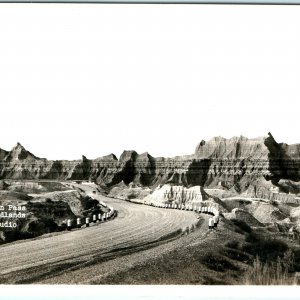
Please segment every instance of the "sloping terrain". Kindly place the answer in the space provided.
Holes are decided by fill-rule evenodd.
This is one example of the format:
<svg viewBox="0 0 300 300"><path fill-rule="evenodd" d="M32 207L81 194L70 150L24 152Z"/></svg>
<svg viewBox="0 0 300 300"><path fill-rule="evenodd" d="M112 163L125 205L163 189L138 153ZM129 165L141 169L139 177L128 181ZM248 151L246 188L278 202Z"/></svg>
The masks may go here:
<svg viewBox="0 0 300 300"><path fill-rule="evenodd" d="M0 243L9 242L20 239L35 237L47 233L64 230L66 229L68 219L74 220L77 218L91 217L95 213L101 213L107 210L98 201L87 195L83 191L76 187L56 182L33 182L5 181L5 190L0 190L0 203L1 207L0 216L0 222L3 224L15 224L15 228L11 227L5 227L1 226L0 231ZM9 209L13 207L18 208L23 208L17 210Z"/></svg>
<svg viewBox="0 0 300 300"><path fill-rule="evenodd" d="M179 234L181 230L199 222L196 214L192 212L159 209L149 206L143 206L101 196L96 196L99 200L113 206L118 212L118 217L110 222L97 224L88 228L84 228L66 233L57 233L44 238L16 242L0 246L1 255L0 260L0 283L24 283L39 282L45 280L50 282L65 283L83 283L94 275L84 270L90 266L109 260L143 249L154 246ZM101 276L101 266L96 274ZM207 232L207 224L203 224L203 228Z"/></svg>
<svg viewBox="0 0 300 300"><path fill-rule="evenodd" d="M118 212L117 218L107 223L92 223L89 228L74 229L70 232L52 232L33 239L21 240L0 246L0 283L101 284L242 284L247 282L245 276L257 254L262 259L272 261L284 256L289 247L298 254L297 246L287 239L287 232L289 225L285 226L283 217L290 216L294 221L299 219L299 207L285 204L272 204L265 200L254 199L245 199L233 197L220 200L224 207L218 227L212 230L208 230L208 215L182 210L157 208L148 205L136 204L127 201L105 197L99 193L97 185L90 183L69 183L62 184L71 189L66 191L30 194L30 204L38 204L34 211L37 217L43 219L44 208L38 206L51 196L53 200L47 205L47 213L56 219L64 209L59 205L63 202L71 204L79 191L88 197L92 196L99 203L106 203L114 207ZM175 191L189 192L199 200L196 191L201 191L202 204L208 202L210 195L199 188L189 189L177 188L173 186ZM170 186L162 187L165 193L157 193L169 200ZM300 265L294 264L292 272L300 270ZM14 197L20 197L20 192L16 192ZM271 222L279 227L270 227ZM50 206L59 211L51 211ZM13 193L8 188L6 193ZM286 242L293 244L287 246Z"/></svg>

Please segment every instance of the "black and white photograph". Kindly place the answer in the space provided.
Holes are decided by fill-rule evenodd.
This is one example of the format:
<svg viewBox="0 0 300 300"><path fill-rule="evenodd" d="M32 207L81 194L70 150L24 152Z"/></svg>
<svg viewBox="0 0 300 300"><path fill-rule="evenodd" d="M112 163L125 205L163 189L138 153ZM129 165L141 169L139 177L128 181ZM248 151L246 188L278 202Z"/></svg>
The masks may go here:
<svg viewBox="0 0 300 300"><path fill-rule="evenodd" d="M54 290L62 285L89 286L158 285L187 286L297 286L300 282L300 137L299 133L300 95L300 7L280 5L80 4L17 4L1 3L0 9L0 283L17 289L23 285L49 285Z"/></svg>

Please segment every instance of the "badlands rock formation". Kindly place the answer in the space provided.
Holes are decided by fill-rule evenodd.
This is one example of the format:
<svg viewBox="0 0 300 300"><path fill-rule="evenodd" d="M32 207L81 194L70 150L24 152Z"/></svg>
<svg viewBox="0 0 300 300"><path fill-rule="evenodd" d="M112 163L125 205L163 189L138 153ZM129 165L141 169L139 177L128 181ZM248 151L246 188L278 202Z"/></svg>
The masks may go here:
<svg viewBox="0 0 300 300"><path fill-rule="evenodd" d="M186 188L182 186L174 186L167 184L161 187L157 187L153 192L153 193L146 197L144 201L155 204L166 203L171 203L182 204L193 203L197 204L209 199L209 197L204 191L202 187L198 186L194 186L190 188Z"/></svg>
<svg viewBox="0 0 300 300"><path fill-rule="evenodd" d="M195 186L188 188L182 186L178 186L166 184L156 188L153 192L143 199L144 203L152 204L156 205L165 203L181 205L182 204L189 207L195 205L195 207L198 207L205 203L208 206L212 206L218 208L219 211L227 211L223 203L218 198L211 196L204 191L203 187L199 186Z"/></svg>
<svg viewBox="0 0 300 300"><path fill-rule="evenodd" d="M242 136L229 139L217 137L206 142L202 140L198 145L194 154L169 158L154 158L148 153L139 154L134 151L124 151L119 159L113 154L91 160L83 156L81 160L70 161L62 160L53 161L41 158L35 156L18 143L11 151L0 150L0 179L42 179L65 180L92 180L102 186L111 187L123 181L127 186L130 182L140 186L147 186L153 189L162 184L169 184L187 187L196 186L202 186L206 188L213 188L226 189L238 194L245 193L251 197L259 197L271 199L281 199L280 192L284 195L284 200L288 199L293 200L300 191L300 144L290 145L279 143L277 143L270 133L267 137L249 139Z"/></svg>
<svg viewBox="0 0 300 300"><path fill-rule="evenodd" d="M210 159L212 163L209 170L208 174L214 176L214 180L220 176L224 175L228 175L229 179L228 185L231 186L235 180L243 176L252 177L263 176L267 179L277 182L281 179L287 179L296 181L300 181L300 144L292 145L282 144L278 144L269 132L269 136L255 139L248 139L242 136L229 139L225 139L221 137L217 137L207 142L203 141L196 147L195 156L199 159Z"/></svg>
<svg viewBox="0 0 300 300"><path fill-rule="evenodd" d="M98 201L87 195L79 188L70 184L61 184L57 182L35 182L9 181L0 192L0 223L4 224L10 222L16 224L16 227L5 226L1 226L0 231L0 244L20 239L36 237L42 234L58 231L65 230L66 226L66 219L74 220L79 217L80 218L90 217L94 214L102 213L107 209ZM12 209L14 207L17 209Z"/></svg>

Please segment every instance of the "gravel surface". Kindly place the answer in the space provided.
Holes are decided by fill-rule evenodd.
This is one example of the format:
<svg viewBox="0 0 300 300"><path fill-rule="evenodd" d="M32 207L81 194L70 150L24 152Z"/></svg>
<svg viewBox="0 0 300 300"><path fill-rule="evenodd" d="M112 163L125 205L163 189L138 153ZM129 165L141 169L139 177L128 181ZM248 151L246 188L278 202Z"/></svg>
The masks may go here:
<svg viewBox="0 0 300 300"><path fill-rule="evenodd" d="M115 272L123 270L152 257L176 247L176 242L166 243L175 239L180 239L177 232L199 222L198 215L192 212L168 209L161 209L149 206L141 205L105 197L99 194L93 194L90 195L114 207L118 212L118 216L113 220L103 223L97 223L90 227L63 233L50 235L36 239L16 242L0 246L1 255L0 260L0 282L9 284L18 283L92 283ZM91 194L93 187L84 186L87 194ZM207 223L203 227L203 232L207 232ZM150 251L148 256L144 254L145 250Z"/></svg>

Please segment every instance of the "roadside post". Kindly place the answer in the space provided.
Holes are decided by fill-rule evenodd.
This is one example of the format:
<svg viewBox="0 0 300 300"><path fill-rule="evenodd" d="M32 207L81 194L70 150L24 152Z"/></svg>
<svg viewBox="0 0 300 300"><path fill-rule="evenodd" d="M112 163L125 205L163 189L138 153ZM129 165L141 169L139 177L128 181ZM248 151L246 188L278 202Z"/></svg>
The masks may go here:
<svg viewBox="0 0 300 300"><path fill-rule="evenodd" d="M213 229L214 225L214 223L213 218L209 218L209 229Z"/></svg>
<svg viewBox="0 0 300 300"><path fill-rule="evenodd" d="M70 230L71 232L72 222L69 218L67 221L67 229L69 232Z"/></svg>

